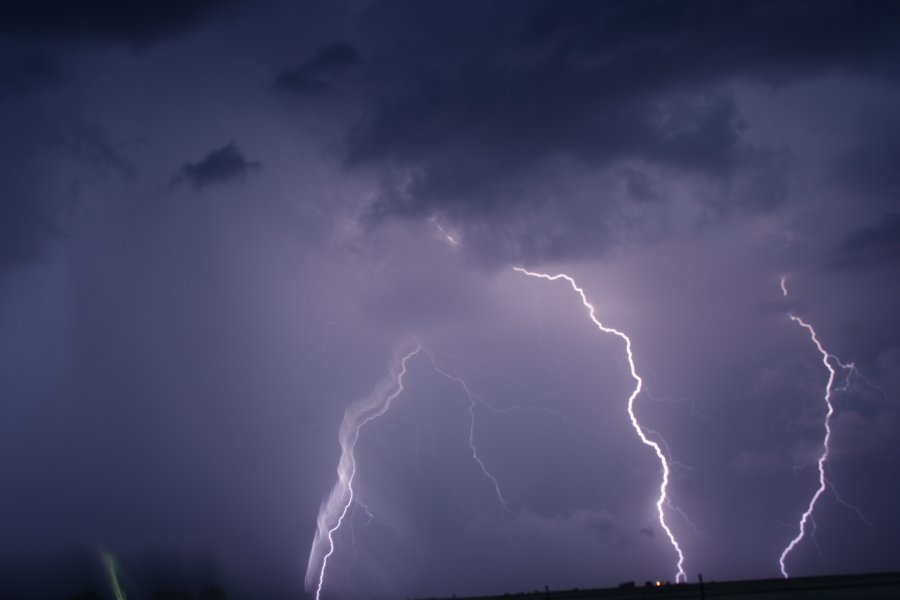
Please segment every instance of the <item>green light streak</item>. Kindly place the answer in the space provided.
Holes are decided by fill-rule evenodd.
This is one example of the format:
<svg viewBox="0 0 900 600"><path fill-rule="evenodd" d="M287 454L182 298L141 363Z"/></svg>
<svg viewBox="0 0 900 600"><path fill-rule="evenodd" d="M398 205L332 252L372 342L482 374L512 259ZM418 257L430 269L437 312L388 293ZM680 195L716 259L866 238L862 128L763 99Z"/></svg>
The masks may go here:
<svg viewBox="0 0 900 600"><path fill-rule="evenodd" d="M116 600L127 600L127 597L118 580L118 566L113 556L108 553L104 553L102 557L104 565L109 574L111 586L115 596Z"/></svg>

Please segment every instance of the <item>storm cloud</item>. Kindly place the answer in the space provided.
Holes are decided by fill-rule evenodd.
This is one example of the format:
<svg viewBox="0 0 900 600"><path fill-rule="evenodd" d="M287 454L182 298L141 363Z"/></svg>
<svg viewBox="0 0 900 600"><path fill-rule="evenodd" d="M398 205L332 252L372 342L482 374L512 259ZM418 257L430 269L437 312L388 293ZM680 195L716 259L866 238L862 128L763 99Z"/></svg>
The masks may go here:
<svg viewBox="0 0 900 600"><path fill-rule="evenodd" d="M715 213L727 216L732 210L769 211L785 201L788 161L782 148L747 140L744 120L730 85L741 80L779 87L809 76L838 74L897 83L900 48L890 24L898 22L897 6L888 2L872 2L859 9L840 3L823 8L807 3L738 2L726 8L707 2L526 3L511 16L502 3L431 3L427 6L401 2L375 4L360 17L360 44L368 57L358 92L367 108L365 117L351 125L346 158L349 167L374 167L384 175L382 194L371 210L374 218L441 216L470 227L472 242L488 256L558 257L606 252L611 241L602 231L589 246L552 232L623 214L632 201L634 173L642 173L645 180L679 178ZM587 201L576 197L567 183L597 169L608 173L607 191ZM553 202L554 214L532 223L520 213L537 211ZM704 193L704 184L712 184L715 191ZM658 195L664 199L676 193L668 190Z"/></svg>
<svg viewBox="0 0 900 600"><path fill-rule="evenodd" d="M828 483L815 508L816 539L800 542L786 560L790 576L897 571L900 398L898 148L900 136L900 7L887 1L433 1L260 2L199 0L190 2L0 2L0 490L0 597L49 598L109 592L102 556L115 555L130 598L175 588L199 593L220 585L231 598L313 598L322 562L322 501L340 484L341 440L355 439L355 499L336 531L320 598L445 597L676 579L676 551L658 518L661 459L637 433L628 410L671 467L665 521L683 549L687 579L777 578L780 557L818 485L830 367L834 369ZM340 435L347 408L390 387L398 349L414 346L399 395L354 438ZM584 299L567 282L526 276L512 267L572 276ZM599 320L631 341L593 326L584 298ZM643 384L629 408L634 384L629 355Z"/></svg>

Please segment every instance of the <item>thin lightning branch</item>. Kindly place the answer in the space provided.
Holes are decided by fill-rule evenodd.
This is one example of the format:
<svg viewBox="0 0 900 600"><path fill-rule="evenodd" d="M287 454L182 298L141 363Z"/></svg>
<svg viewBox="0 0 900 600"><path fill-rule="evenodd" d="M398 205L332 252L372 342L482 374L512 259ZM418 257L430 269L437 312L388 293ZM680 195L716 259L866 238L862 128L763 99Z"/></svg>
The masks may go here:
<svg viewBox="0 0 900 600"><path fill-rule="evenodd" d="M834 391L846 392L853 384L854 380L858 379L874 390L878 392L883 398L887 399L889 395L883 388L875 383L858 370L854 362L845 363L836 355L829 353L829 358L835 362L840 368L847 372L845 377L843 383L833 388ZM787 277L783 276L780 281L783 297L787 298L789 294L787 287Z"/></svg>
<svg viewBox="0 0 900 600"><path fill-rule="evenodd" d="M692 416L705 420L710 420L710 417L696 408L696 401L692 398L686 397L656 396L649 391L646 386L643 392L646 397L658 403L673 403L686 404L690 407L689 411Z"/></svg>
<svg viewBox="0 0 900 600"><path fill-rule="evenodd" d="M487 401L480 395L473 393L472 397L478 401L485 409L496 414L511 414L517 412L540 412L561 420L568 429L578 438L579 434L576 428L564 413L552 408L532 403L528 404L513 404L502 406L497 406ZM432 352L433 356L439 356L465 363L482 375L489 377L500 377L513 384L524 387L524 383L510 375L500 370L489 371L470 359L443 351ZM587 426L580 429L591 430Z"/></svg>
<svg viewBox="0 0 900 600"><path fill-rule="evenodd" d="M475 408L475 397L468 386L467 382L461 378L451 374L439 367L432 353L426 349L426 352L435 371L444 377L459 384L462 388L468 400L468 409L470 416L469 436L468 441L472 458L479 466L482 472L492 483L505 519L505 514L509 506L501 491L500 486L496 478L487 468L477 451L475 441L475 425L476 421Z"/></svg>
<svg viewBox="0 0 900 600"><path fill-rule="evenodd" d="M708 534L697 526L680 507L676 505L667 499L666 504L667 507L680 515L687 525L699 536L708 540Z"/></svg>
<svg viewBox="0 0 900 600"><path fill-rule="evenodd" d="M573 435L580 443L582 440L582 436L572 422L567 418L565 414L552 408L538 405L511 405L500 407L495 406L487 402L477 395L475 396L484 407L491 412L504 415L519 412L525 413L532 412L547 414L560 420L563 424ZM581 429L591 431L591 428L581 427Z"/></svg>
<svg viewBox="0 0 900 600"><path fill-rule="evenodd" d="M362 525L368 526L374 523L381 525L390 529L398 534L402 534L401 530L398 526L378 518L370 509L370 508L357 497L354 500L353 511L349 516L348 521L351 537L351 543L353 550L353 555L350 563L355 563L358 556L358 548L356 542L355 522L356 508L361 509L367 517L367 521Z"/></svg>
<svg viewBox="0 0 900 600"><path fill-rule="evenodd" d="M356 535L354 522L355 520L355 509L356 505L354 505L354 510L350 514L348 519L350 534L352 551L352 556L350 562L351 564L355 564L358 556L358 547L356 541Z"/></svg>
<svg viewBox="0 0 900 600"><path fill-rule="evenodd" d="M846 392L852 387L854 383L858 380L865 384L880 395L882 400L890 404L889 396L886 390L861 373L854 362L844 363L836 356L832 354L831 356L840 367L847 372L846 376L841 384L835 387L835 391Z"/></svg>
<svg viewBox="0 0 900 600"><path fill-rule="evenodd" d="M343 321L353 312L357 309L357 306L353 306L335 318L326 322L322 326L320 344L305 360L307 362L319 355L325 352L328 348L330 336L330 329Z"/></svg>
<svg viewBox="0 0 900 600"><path fill-rule="evenodd" d="M433 354L457 363L463 363L481 375L492 378L496 377L504 379L512 384L522 385L522 382L510 374L504 371L497 365L492 362L480 362L467 357L451 353L445 350L434 350Z"/></svg>
<svg viewBox="0 0 900 600"><path fill-rule="evenodd" d="M354 450L362 427L385 414L390 408L392 403L403 391L408 361L423 349L417 339L413 348L400 356L397 348L390 363L388 375L380 381L370 395L357 401L346 410L339 433L339 439L342 450L337 471L338 479L328 499L320 509L317 532L312 545L306 576L306 589L315 588L315 599L319 600L324 584L328 561L335 551L334 535L342 526L355 499L354 483L357 470L357 465Z"/></svg>
<svg viewBox="0 0 900 600"><path fill-rule="evenodd" d="M315 599L320 600L328 564L335 550L335 535L347 520L351 529L351 541L356 555L355 534L351 507L358 506L366 513L371 521L375 521L399 531L395 526L379 520L357 496L354 486L357 468L354 450L362 427L387 413L392 403L404 390L404 377L407 372L407 362L422 351L426 353L435 371L442 376L460 385L468 399L470 421L468 441L472 456L487 479L492 483L505 519L508 503L502 494L498 480L488 469L477 451L475 440L475 397L465 380L446 371L439 367L432 352L415 340L414 347L400 357L398 348L392 358L387 376L378 383L371 394L350 406L346 411L340 428L339 437L342 452L338 467L338 479L328 499L320 509L317 532L312 545L306 576L306 586L309 591L315 586Z"/></svg>
<svg viewBox="0 0 900 600"><path fill-rule="evenodd" d="M666 497L665 506L679 514L690 528L701 537L708 538L707 534L698 527L679 506L672 502L671 498ZM671 457L672 454L667 442L658 431L650 429L644 429L647 436L651 438L655 438L661 446L665 456ZM685 463L669 458L669 463L670 473L679 468L692 474L697 474L697 469Z"/></svg>
<svg viewBox="0 0 900 600"><path fill-rule="evenodd" d="M829 487L829 490L836 501L849 510L855 513L860 520L869 527L874 527L874 525L858 507L843 499L839 494L832 480L830 478L826 480Z"/></svg>
<svg viewBox="0 0 900 600"><path fill-rule="evenodd" d="M686 575L683 568L684 556L679 544L667 523L664 507L668 500L667 493L670 472L668 462L660 444L648 438L638 421L634 412L634 403L642 388L643 382L636 369L631 340L626 334L616 329L603 325L596 317L595 308L588 300L584 291L571 276L563 273L552 275L529 271L520 267L513 267L514 270L525 275L550 281L565 280L580 297L583 305L588 311L590 319L600 331L617 336L624 342L631 376L635 382L635 387L628 399L627 409L631 423L642 442L653 450L660 462L662 470L662 478L659 489L659 495L656 505L659 521L678 557L677 563L676 582L686 581Z"/></svg>
<svg viewBox="0 0 900 600"><path fill-rule="evenodd" d="M810 526L811 540L821 560L825 561L824 553L820 544L818 540L817 531L818 533L818 526L814 516L811 516L809 520Z"/></svg>
<svg viewBox="0 0 900 600"><path fill-rule="evenodd" d="M478 395L473 396L479 400L480 404L490 411L496 414L510 414L516 412L540 412L557 417L566 423L570 428L574 429L571 424L562 412L556 410L545 406L524 404L518 405L496 406L487 402Z"/></svg>
<svg viewBox="0 0 900 600"><path fill-rule="evenodd" d="M376 516L368 506L368 505L358 498L356 498L354 502L357 507L361 508L366 515L368 519L365 525L368 525L374 522L387 528L391 529L398 534L402 534L403 532L399 526Z"/></svg>

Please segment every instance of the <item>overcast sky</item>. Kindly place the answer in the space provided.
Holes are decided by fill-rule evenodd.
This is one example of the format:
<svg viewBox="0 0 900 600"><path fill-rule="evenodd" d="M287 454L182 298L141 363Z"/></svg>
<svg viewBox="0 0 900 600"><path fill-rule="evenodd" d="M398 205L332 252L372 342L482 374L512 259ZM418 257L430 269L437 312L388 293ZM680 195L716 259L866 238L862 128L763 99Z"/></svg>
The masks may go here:
<svg viewBox="0 0 900 600"><path fill-rule="evenodd" d="M113 1L1 1L0 14L0 597L64 597L92 586L110 598L99 556L105 550L119 558L130 595L145 597L155 588L221 583L233 598L301 598L321 504L336 483L343 411L373 392L414 338L427 350L408 359L403 391L384 415L361 429L357 445L357 498L335 538L321 599L425 597L616 585L624 581L675 580L677 556L655 514L662 464L628 421L627 401L634 385L621 338L598 331L571 287L518 274L511 267L575 277L604 324L629 334L643 387L634 414L672 468L665 511L690 580L779 577L779 559L818 485L828 372L809 334L790 314L813 326L826 350L859 372L836 368L828 481L803 540L786 558L791 576L900 570L900 434L900 6L897 2L513 1ZM470 436L507 505L471 453Z"/></svg>

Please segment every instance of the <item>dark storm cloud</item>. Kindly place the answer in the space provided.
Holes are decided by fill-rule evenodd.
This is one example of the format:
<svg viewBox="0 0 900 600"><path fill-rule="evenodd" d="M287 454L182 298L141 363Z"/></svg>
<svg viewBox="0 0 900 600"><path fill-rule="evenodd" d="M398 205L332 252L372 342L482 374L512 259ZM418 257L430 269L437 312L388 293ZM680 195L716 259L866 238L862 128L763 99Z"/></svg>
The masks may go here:
<svg viewBox="0 0 900 600"><path fill-rule="evenodd" d="M253 170L261 169L261 163L256 161L248 161L237 146L232 142L221 148L212 151L199 161L195 163L185 163L173 180L174 182L187 181L195 188L199 189L211 184L225 182L240 179L249 172Z"/></svg>
<svg viewBox="0 0 900 600"><path fill-rule="evenodd" d="M277 77L273 85L277 91L295 94L302 96L319 95L333 90L338 81L349 71L358 66L363 61L355 46L345 43L336 43L321 47L316 54L298 67L281 72Z"/></svg>
<svg viewBox="0 0 900 600"><path fill-rule="evenodd" d="M900 264L900 213L887 213L879 222L848 234L833 252L828 265L831 269L851 269L878 266L895 266Z"/></svg>
<svg viewBox="0 0 900 600"><path fill-rule="evenodd" d="M813 270L833 254L860 265L896 263L897 210L891 201L892 129L880 118L853 130L858 114L895 115L896 11L887 3L703 2L355 1L238 3L215 16L215 4L187 3L207 19L201 34L161 40L192 26L118 25L119 8L108 5L109 28L84 25L100 13L42 27L0 24L0 376L0 476L9 509L1 516L0 594L65 598L90 586L109 594L97 545L117 554L132 597L214 581L228 587L228 598L298 598L322 499L335 484L342 414L385 376L392 345L412 329L429 349L413 358L393 408L358 437L359 494L338 534L322 597L341 598L468 596L671 578L675 555L656 519L661 465L631 427L626 408L633 384L622 339L596 331L571 287L513 274L507 262L567 259L543 268L575 275L602 320L632 337L637 370L646 384L634 405L642 426L664 439L672 464L667 517L686 553L686 569L718 579L777 576L777 558L815 488L827 371L809 333L787 317L798 314L816 327L823 345L864 375L835 396L833 482L877 527L860 527L825 494L816 515L822 562L811 539L792 554L791 575L897 570L897 410L900 369L896 279L876 268ZM851 192L876 182L881 204L859 206L860 196L832 184L833 159L855 155L841 181ZM214 549L216 560L192 575L196 544ZM496 475L508 508L500 506L484 469ZM85 548L83 556L54 557L67 547ZM777 287L780 274L788 273L789 299ZM133 52L144 38L154 51Z"/></svg>
<svg viewBox="0 0 900 600"><path fill-rule="evenodd" d="M896 3L740 2L534 2L517 4L520 10L512 14L503 3L444 2L438 3L382 2L360 17L358 43L367 57L360 92L368 106L368 115L352 128L347 157L348 166L372 166L387 174L384 192L373 213L376 217L444 215L464 225L487 217L492 239L523 238L536 233L531 223L519 223L516 214L557 200L560 223L570 227L608 217L615 200L611 193L593 199L591 208L563 206L564 186L545 186L550 178L560 177L559 160L592 169L621 165L628 167L623 185L631 198L641 203L649 197L648 186L636 186L638 172L660 169L679 177L708 179L730 189L736 180L744 181L745 193L733 193L719 203L756 211L776 208L786 197L785 153L780 149L753 145L744 139L745 123L727 86L740 78L781 86L803 77L826 73L875 78L891 82L900 81L900 42L895 34L900 22L900 8ZM606 244L573 249L571 240L554 240L559 254L602 251Z"/></svg>
<svg viewBox="0 0 900 600"><path fill-rule="evenodd" d="M140 46L172 36L194 28L231 0L142 0L135 2L122 2L115 0L93 0L89 2L71 2L64 0L37 0L29 2L21 2L14 0L3 0L0 4L0 32L26 38L68 39L117 42Z"/></svg>

